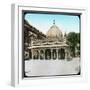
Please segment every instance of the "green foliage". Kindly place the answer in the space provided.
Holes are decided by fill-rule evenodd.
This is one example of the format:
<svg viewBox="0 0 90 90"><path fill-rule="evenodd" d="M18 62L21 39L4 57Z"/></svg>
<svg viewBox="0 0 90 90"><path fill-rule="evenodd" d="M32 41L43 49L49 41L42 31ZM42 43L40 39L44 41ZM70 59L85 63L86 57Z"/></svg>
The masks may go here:
<svg viewBox="0 0 90 90"><path fill-rule="evenodd" d="M79 52L80 52L80 33L71 32L69 33L68 34L66 38L67 38L67 43L70 47L71 52L73 57L75 57L75 49L77 48ZM78 43L79 45L78 47L77 47Z"/></svg>

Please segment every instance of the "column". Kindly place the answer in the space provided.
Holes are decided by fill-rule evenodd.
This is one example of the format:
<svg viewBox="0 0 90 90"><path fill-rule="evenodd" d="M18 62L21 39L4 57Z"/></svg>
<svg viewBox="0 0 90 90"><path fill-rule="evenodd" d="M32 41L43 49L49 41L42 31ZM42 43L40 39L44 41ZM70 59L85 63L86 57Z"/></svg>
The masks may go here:
<svg viewBox="0 0 90 90"><path fill-rule="evenodd" d="M44 49L44 61L45 59L45 50L47 49Z"/></svg>
<svg viewBox="0 0 90 90"><path fill-rule="evenodd" d="M65 59L67 59L68 55L67 57L68 53L67 55L68 51L67 53L67 48L65 48Z"/></svg>
<svg viewBox="0 0 90 90"><path fill-rule="evenodd" d="M38 49L38 56L39 54L38 58L40 61L40 49Z"/></svg>
<svg viewBox="0 0 90 90"><path fill-rule="evenodd" d="M56 50L57 56L57 61L58 59L58 47Z"/></svg>
<svg viewBox="0 0 90 90"><path fill-rule="evenodd" d="M61 48L58 48L58 60L61 60Z"/></svg>
<svg viewBox="0 0 90 90"><path fill-rule="evenodd" d="M32 57L33 60L33 49L31 49Z"/></svg>
<svg viewBox="0 0 90 90"><path fill-rule="evenodd" d="M51 47L51 59L53 59L53 49Z"/></svg>
<svg viewBox="0 0 90 90"><path fill-rule="evenodd" d="M45 49L43 49L44 54L43 52L44 58L45 61Z"/></svg>

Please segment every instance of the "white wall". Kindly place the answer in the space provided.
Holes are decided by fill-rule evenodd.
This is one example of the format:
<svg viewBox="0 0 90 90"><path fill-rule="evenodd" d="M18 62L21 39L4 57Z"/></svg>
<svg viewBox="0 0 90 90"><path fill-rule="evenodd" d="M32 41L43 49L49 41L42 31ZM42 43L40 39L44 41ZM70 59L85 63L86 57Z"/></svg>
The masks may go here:
<svg viewBox="0 0 90 90"><path fill-rule="evenodd" d="M88 68L90 68L89 53L90 39L89 41L90 35L90 26L89 28L90 20L90 2L89 2L90 0L1 0L0 3L0 12L1 10L0 15L0 43L1 41L0 46L0 89L9 89L9 90L13 89L10 85L10 80L11 72L10 68L11 70L11 3L17 2L21 2L21 1L26 3L30 3L31 6L47 6L56 7L65 6L72 7L70 6L81 7L86 7L88 9L88 13L87 22L88 26L87 26L88 28L82 33L86 33L84 35L84 41L86 41L84 45L85 46L86 44L86 49L84 46L84 50L86 57L87 55L88 64ZM55 83L50 83L48 86L46 80L44 81L46 82L45 85L40 86L39 84L37 85L26 88L22 88L22 87L19 89L23 90L21 89L36 90L44 90L42 89L49 90L47 89L55 90L53 89L58 90L62 89L65 90L72 90L70 89L77 90L89 90L90 76L90 71L88 70L89 71L88 74L89 78L88 79L88 83L75 83L59 84L59 81L55 79L51 80L53 79L47 79L52 81L50 82L54 82ZM39 81L37 82L39 83Z"/></svg>

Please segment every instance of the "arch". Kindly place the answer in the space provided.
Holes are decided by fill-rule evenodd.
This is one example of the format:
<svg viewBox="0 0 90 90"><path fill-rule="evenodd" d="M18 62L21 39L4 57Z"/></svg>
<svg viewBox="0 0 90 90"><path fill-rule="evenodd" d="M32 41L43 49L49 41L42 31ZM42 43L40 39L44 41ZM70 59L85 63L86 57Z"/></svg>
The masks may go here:
<svg viewBox="0 0 90 90"><path fill-rule="evenodd" d="M58 59L65 59L65 49L62 48L58 50Z"/></svg>
<svg viewBox="0 0 90 90"><path fill-rule="evenodd" d="M45 52L45 59L47 60L51 59L51 50L50 49L46 49Z"/></svg>
<svg viewBox="0 0 90 90"><path fill-rule="evenodd" d="M65 49L61 48L61 59L65 59Z"/></svg>
<svg viewBox="0 0 90 90"><path fill-rule="evenodd" d="M44 50L40 50L40 59L44 59Z"/></svg>
<svg viewBox="0 0 90 90"><path fill-rule="evenodd" d="M39 59L39 51L38 50L34 50L33 60L34 59Z"/></svg>
<svg viewBox="0 0 90 90"><path fill-rule="evenodd" d="M52 54L52 59L55 59L53 60L57 59L57 54L56 49L53 49Z"/></svg>
<svg viewBox="0 0 90 90"><path fill-rule="evenodd" d="M30 48L29 53L29 58L32 59L32 53Z"/></svg>

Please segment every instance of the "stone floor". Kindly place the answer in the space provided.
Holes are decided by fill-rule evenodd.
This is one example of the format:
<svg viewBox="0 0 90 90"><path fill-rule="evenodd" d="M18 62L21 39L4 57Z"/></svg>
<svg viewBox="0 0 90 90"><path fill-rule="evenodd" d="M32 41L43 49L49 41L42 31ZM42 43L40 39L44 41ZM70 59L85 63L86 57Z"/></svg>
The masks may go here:
<svg viewBox="0 0 90 90"><path fill-rule="evenodd" d="M80 58L73 58L73 59L69 61L67 60L33 60L25 61L25 74L28 76L41 76L56 75L65 75L78 74L80 70Z"/></svg>

